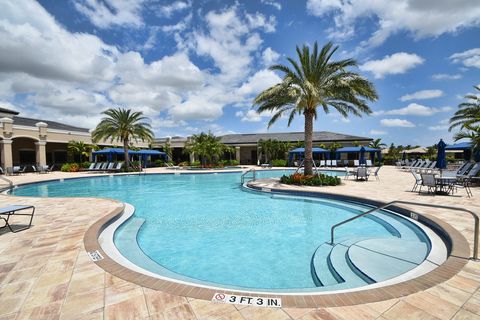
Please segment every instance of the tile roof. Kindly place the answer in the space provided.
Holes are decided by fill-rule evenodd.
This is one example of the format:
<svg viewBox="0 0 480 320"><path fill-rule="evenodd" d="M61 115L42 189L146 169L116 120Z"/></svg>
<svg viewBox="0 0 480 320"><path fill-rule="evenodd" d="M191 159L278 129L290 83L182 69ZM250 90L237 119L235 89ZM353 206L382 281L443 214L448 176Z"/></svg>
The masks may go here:
<svg viewBox="0 0 480 320"><path fill-rule="evenodd" d="M230 134L222 136L222 142L228 144L240 144L257 143L259 140L274 139L282 141L291 141L289 142L304 141L304 132L284 132L282 133L263 133L241 134ZM316 142L345 141L370 141L373 139L367 137L355 136L346 134L323 131L313 132L313 141Z"/></svg>
<svg viewBox="0 0 480 320"><path fill-rule="evenodd" d="M88 133L90 129L68 125L53 121L36 119L15 116L13 117L14 123L14 125L18 125L34 127L37 122L43 122L48 124L48 128L51 129L63 130L68 131L75 131Z"/></svg>

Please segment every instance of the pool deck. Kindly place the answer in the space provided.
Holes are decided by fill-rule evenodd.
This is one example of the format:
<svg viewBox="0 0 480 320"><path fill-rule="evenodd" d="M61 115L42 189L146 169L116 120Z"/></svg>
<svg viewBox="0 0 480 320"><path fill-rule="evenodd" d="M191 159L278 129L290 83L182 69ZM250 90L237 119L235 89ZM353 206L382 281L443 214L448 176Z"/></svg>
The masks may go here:
<svg viewBox="0 0 480 320"><path fill-rule="evenodd" d="M480 319L480 262L468 261L458 273L449 279L428 289L402 297L379 302L342 307L316 308L259 308L215 303L154 290L131 283L106 272L90 260L84 248L84 236L89 227L99 219L121 208L122 204L115 201L98 198L28 198L3 195L0 199L0 206L11 204L32 204L37 208L32 229L15 234L2 229L0 233L0 319L252 319L462 319ZM454 196L435 196L410 192L414 180L410 173L400 171L392 167L383 167L380 172L380 181L357 182L347 179L343 185L335 187L322 187L320 191L368 198L380 201L404 200L456 206L469 209L480 214L480 188L472 188L473 198L468 198L462 189ZM472 248L473 238L473 222L471 217L457 212L419 208L415 208L416 212L433 216L451 225L466 238ZM94 174L57 172L43 175L33 174L11 177L15 184L54 179L89 176ZM170 173L174 170L158 169L148 169L148 173ZM305 187L301 190L317 189Z"/></svg>

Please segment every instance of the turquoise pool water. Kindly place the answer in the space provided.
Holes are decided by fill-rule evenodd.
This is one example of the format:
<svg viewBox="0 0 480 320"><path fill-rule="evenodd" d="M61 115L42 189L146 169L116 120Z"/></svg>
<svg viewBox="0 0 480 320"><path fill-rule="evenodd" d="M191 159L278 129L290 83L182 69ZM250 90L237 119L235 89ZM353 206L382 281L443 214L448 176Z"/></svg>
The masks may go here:
<svg viewBox="0 0 480 320"><path fill-rule="evenodd" d="M330 227L334 224L366 210L365 206L335 201L323 201L275 197L260 193L244 191L239 184L241 173L221 173L217 174L137 175L79 179L33 184L13 189L14 195L60 197L65 196L114 198L132 204L136 209L134 216L115 232L115 242L120 252L140 266L158 273L158 269L142 259L130 254L132 246L137 246L153 261L173 274L217 285L262 289L316 288L311 274L310 263L313 254L319 245L329 240ZM371 218L361 218L354 223L348 224L338 229L337 238L366 237L395 238L394 234L386 226ZM279 177L287 171L258 171L257 177ZM137 234L128 233L129 223L145 220ZM411 224L406 221L400 223Z"/></svg>

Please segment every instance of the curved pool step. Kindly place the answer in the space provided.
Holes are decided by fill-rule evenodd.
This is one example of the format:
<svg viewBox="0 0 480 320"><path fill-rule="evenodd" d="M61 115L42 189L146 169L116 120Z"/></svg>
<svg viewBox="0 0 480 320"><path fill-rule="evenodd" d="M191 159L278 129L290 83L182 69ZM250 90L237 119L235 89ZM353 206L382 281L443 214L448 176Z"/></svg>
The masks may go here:
<svg viewBox="0 0 480 320"><path fill-rule="evenodd" d="M312 257L311 262L311 270L312 278L314 282L317 286L328 286L336 284L340 282L338 275L334 274L331 269L329 265L328 259L329 255L332 250L333 246L327 243L324 243L318 247Z"/></svg>
<svg viewBox="0 0 480 320"><path fill-rule="evenodd" d="M351 264L348 256L348 252L349 246L342 243L335 245L329 255L329 260L331 268L340 276L343 281L341 281L349 284L349 286L362 286L367 284L374 283L375 281L367 277L361 272L352 264Z"/></svg>
<svg viewBox="0 0 480 320"><path fill-rule="evenodd" d="M368 277L376 282L383 281L394 277L409 271L423 262L428 253L428 247L426 243L418 241L401 239L389 238L391 239L371 239L357 242L349 247L347 254L350 262L354 267Z"/></svg>
<svg viewBox="0 0 480 320"><path fill-rule="evenodd" d="M405 239L421 241L419 240L425 237L419 235L420 230L413 229L404 223L403 218L398 217L392 213L384 212L376 212L369 214L374 217L380 219L379 223L385 222L390 226L394 228L398 233L398 237Z"/></svg>

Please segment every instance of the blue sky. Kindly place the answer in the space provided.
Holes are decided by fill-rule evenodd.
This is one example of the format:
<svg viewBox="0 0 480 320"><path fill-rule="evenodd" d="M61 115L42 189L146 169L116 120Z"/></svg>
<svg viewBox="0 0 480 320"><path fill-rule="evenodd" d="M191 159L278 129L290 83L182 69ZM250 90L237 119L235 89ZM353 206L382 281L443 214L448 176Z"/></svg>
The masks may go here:
<svg viewBox="0 0 480 320"><path fill-rule="evenodd" d="M283 1L279 0L240 1L76 0L62 1L0 0L0 106L20 111L22 115L60 121L92 129L100 118L100 112L112 106L126 106L143 111L150 118L157 136L187 135L209 130L217 134L267 131L268 115L258 115L252 107L252 99L262 90L280 81L279 76L267 68L274 63L286 63L286 57L295 55L295 45L332 42L340 45L336 58L355 58L359 66L358 71L374 83L381 99L371 105L373 116L344 119L334 112L320 115L313 128L318 131L325 130L381 138L386 143L432 145L442 138L450 143L452 134L448 130L448 120L466 94L474 92L473 86L480 84L480 3L476 0L400 0L394 1L332 0ZM289 128L285 120L281 120L268 131L303 131L303 120L300 116Z"/></svg>

